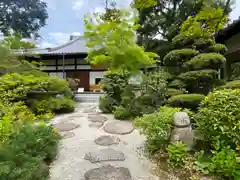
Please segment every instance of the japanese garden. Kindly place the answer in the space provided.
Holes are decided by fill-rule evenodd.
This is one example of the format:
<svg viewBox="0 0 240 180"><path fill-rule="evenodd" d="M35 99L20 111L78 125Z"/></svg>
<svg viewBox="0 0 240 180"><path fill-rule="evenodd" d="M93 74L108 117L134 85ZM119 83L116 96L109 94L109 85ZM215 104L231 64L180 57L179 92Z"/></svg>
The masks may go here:
<svg viewBox="0 0 240 180"><path fill-rule="evenodd" d="M0 20L3 37L0 42L0 180L155 180L167 179L172 180L219 180L223 179L240 180L240 65L239 54L240 45L236 41L240 34L240 20L231 21L230 16L235 2L231 0L133 0L126 9L118 7L118 0L104 0L104 12L85 14L83 23L84 29L82 36L72 37L66 44L53 48L40 48L34 43L23 40L34 35L38 39L40 29L45 26L48 15L46 2L40 0L0 1L2 12Z"/></svg>

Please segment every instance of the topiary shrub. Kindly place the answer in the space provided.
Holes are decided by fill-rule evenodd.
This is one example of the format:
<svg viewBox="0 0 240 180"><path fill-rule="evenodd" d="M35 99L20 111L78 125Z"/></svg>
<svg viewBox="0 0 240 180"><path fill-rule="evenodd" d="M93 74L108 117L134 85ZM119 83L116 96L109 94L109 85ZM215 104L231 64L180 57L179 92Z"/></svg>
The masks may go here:
<svg viewBox="0 0 240 180"><path fill-rule="evenodd" d="M167 96L169 97L179 95L185 93L183 91L176 89L172 88L168 88L167 91Z"/></svg>
<svg viewBox="0 0 240 180"><path fill-rule="evenodd" d="M181 49L179 50L174 50L170 52L164 57L163 62L164 60L164 65L166 66L170 66L174 65L174 66L182 64L182 63L187 61L190 60L190 59L198 54L198 51L191 49Z"/></svg>
<svg viewBox="0 0 240 180"><path fill-rule="evenodd" d="M229 146L233 149L236 149L236 146L240 144L239 140L240 134L239 128L240 108L240 89L233 90L229 89L223 89L225 90L220 90L209 94L204 100L201 105L198 112L194 118L196 122L197 128L206 142L214 148L221 146L221 147L225 147Z"/></svg>
<svg viewBox="0 0 240 180"><path fill-rule="evenodd" d="M172 120L173 114L180 111L180 109L178 108L174 108L168 107L162 106L164 107L160 107L160 110L153 113L152 114L144 115L141 117L139 117L134 120L134 124L138 127L142 129L144 135L146 136L148 149L150 153L153 153L159 150L165 150L169 143L169 141L172 129Z"/></svg>
<svg viewBox="0 0 240 180"><path fill-rule="evenodd" d="M104 113L112 113L115 108L118 104L115 99L111 98L111 97L107 95L105 96L100 97L99 102L99 109Z"/></svg>
<svg viewBox="0 0 240 180"><path fill-rule="evenodd" d="M180 74L177 78L181 80L185 85L186 90L190 92L191 93L208 94L211 89L215 86L217 74L218 73L214 70L210 70L210 69L208 70L191 71L184 73Z"/></svg>
<svg viewBox="0 0 240 180"><path fill-rule="evenodd" d="M201 101L204 100L205 96L200 94L182 94L180 95L172 96L172 97L167 100L169 101L167 101L170 106L175 107L190 108L188 109L196 110L198 106L199 106Z"/></svg>
<svg viewBox="0 0 240 180"><path fill-rule="evenodd" d="M235 80L233 81L228 82L224 85L219 87L219 89L240 89L240 80Z"/></svg>
<svg viewBox="0 0 240 180"><path fill-rule="evenodd" d="M120 107L116 107L113 111L113 114L116 119L122 120L126 120L130 118L131 116L131 112L128 112L130 111L126 108L122 106L118 106Z"/></svg>
<svg viewBox="0 0 240 180"><path fill-rule="evenodd" d="M56 113L69 113L74 111L75 109L75 103L72 99L66 98L57 98L51 97L43 100L35 100L31 102L31 107L32 105L33 111L37 114L43 114L51 112Z"/></svg>
<svg viewBox="0 0 240 180"><path fill-rule="evenodd" d="M216 69L220 68L225 64L226 60L226 59L223 55L216 53L203 53L196 56L189 61L185 63L189 68L193 70L206 69Z"/></svg>
<svg viewBox="0 0 240 180"><path fill-rule="evenodd" d="M228 49L227 48L224 44L216 44L211 46L210 46L207 51L209 52L213 52L217 53L224 54L226 53Z"/></svg>

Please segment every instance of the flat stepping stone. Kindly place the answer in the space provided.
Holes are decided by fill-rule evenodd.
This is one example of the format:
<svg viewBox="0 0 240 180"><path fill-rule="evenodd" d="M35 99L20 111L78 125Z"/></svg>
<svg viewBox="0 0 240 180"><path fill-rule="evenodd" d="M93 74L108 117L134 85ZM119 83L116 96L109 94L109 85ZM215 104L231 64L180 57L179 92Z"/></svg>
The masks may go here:
<svg viewBox="0 0 240 180"><path fill-rule="evenodd" d="M115 122L111 122L105 125L104 127L104 131L111 134L118 134L122 135L129 134L134 130L134 128L132 124L132 123L124 121L113 121Z"/></svg>
<svg viewBox="0 0 240 180"><path fill-rule="evenodd" d="M102 127L104 123L98 122L93 122L89 124L89 127L92 128L98 128Z"/></svg>
<svg viewBox="0 0 240 180"><path fill-rule="evenodd" d="M92 117L88 117L88 120L92 122L98 122L103 123L108 120L107 117L103 116L90 116Z"/></svg>
<svg viewBox="0 0 240 180"><path fill-rule="evenodd" d="M70 120L75 120L75 119L83 117L82 115L77 115L79 116L75 115L77 116L71 116L67 118Z"/></svg>
<svg viewBox="0 0 240 180"><path fill-rule="evenodd" d="M80 127L80 125L79 124L69 123L60 123L56 124L53 126L61 132L70 131Z"/></svg>
<svg viewBox="0 0 240 180"><path fill-rule="evenodd" d="M115 150L111 148L109 148L105 149L95 150L86 154L84 158L85 160L89 160L91 163L95 163L105 161L124 161L125 159L125 155L120 151Z"/></svg>
<svg viewBox="0 0 240 180"><path fill-rule="evenodd" d="M106 136L101 136L94 141L95 143L101 146L106 146L115 145L119 144L120 140L119 138L115 136L111 136L105 135Z"/></svg>
<svg viewBox="0 0 240 180"><path fill-rule="evenodd" d="M66 132L62 134L63 139L67 139L72 137L75 136L75 133L71 132Z"/></svg>
<svg viewBox="0 0 240 180"><path fill-rule="evenodd" d="M128 168L120 167L114 167L110 165L106 166L103 166L99 168L92 169L88 171L84 174L85 180L132 180L131 174Z"/></svg>
<svg viewBox="0 0 240 180"><path fill-rule="evenodd" d="M87 108L89 109L84 109L84 111L82 112L87 113L94 113L95 111L95 109L93 108Z"/></svg>

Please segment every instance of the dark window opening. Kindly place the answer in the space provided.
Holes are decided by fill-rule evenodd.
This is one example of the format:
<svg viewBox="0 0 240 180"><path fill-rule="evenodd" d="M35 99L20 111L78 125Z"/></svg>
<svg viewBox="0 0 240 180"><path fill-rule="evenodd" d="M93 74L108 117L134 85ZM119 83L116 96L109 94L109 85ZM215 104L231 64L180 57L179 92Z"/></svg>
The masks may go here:
<svg viewBox="0 0 240 180"><path fill-rule="evenodd" d="M96 85L100 83L102 79L103 78L95 78L95 83Z"/></svg>

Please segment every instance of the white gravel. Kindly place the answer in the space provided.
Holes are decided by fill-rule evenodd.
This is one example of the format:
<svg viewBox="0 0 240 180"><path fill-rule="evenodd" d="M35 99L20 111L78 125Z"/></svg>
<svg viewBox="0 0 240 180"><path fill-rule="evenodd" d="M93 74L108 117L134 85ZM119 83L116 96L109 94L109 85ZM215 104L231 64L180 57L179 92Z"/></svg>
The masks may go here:
<svg viewBox="0 0 240 180"><path fill-rule="evenodd" d="M133 180L159 180L159 178L155 176L151 173L154 166L143 154L142 149L145 140L143 136L135 129L132 133L125 135L113 135L119 137L121 141L118 145L111 145L110 147L117 150L122 152L126 157L125 161L113 162L108 162L92 163L84 159L85 154L90 152L95 149L100 148L107 148L98 145L94 143L94 140L102 135L109 135L108 133L104 132L103 128L104 126L98 129L89 127L90 123L87 118L89 113L83 113L84 109L94 108L97 112L97 104L85 104L78 104L76 109L74 113L62 115L57 116L52 120L54 124L61 122L69 122L73 123L80 124L80 127L71 131L76 135L67 139L63 139L60 146L58 155L55 161L51 166L50 173L50 180L84 180L84 173L88 170L101 167L102 165L106 165L110 164L116 167L124 167L129 169L132 176ZM117 121L110 115L105 115L108 119L105 124L112 121ZM75 118L68 118L73 117Z"/></svg>

